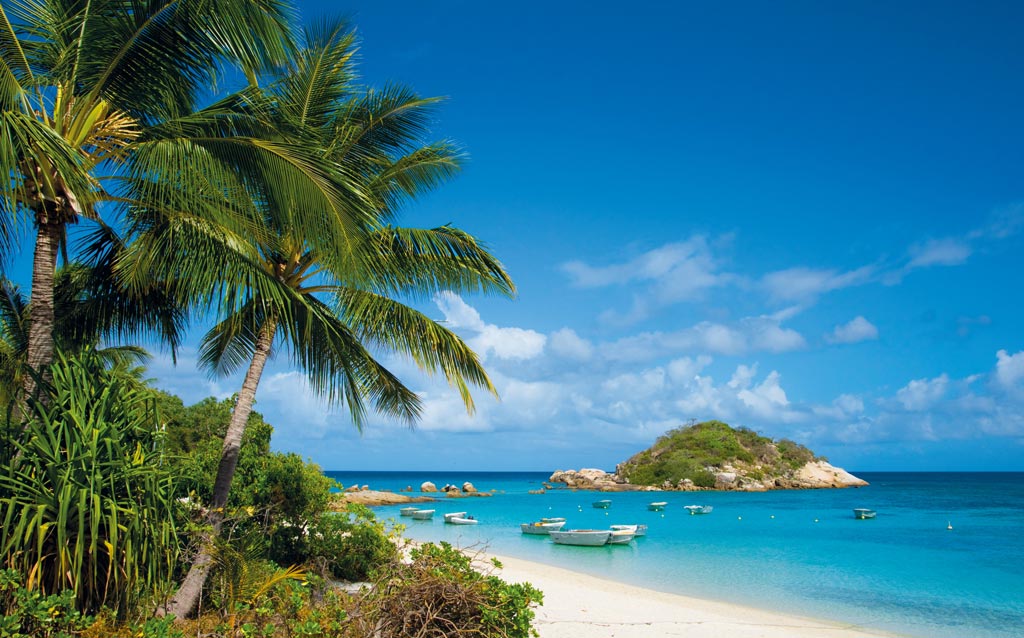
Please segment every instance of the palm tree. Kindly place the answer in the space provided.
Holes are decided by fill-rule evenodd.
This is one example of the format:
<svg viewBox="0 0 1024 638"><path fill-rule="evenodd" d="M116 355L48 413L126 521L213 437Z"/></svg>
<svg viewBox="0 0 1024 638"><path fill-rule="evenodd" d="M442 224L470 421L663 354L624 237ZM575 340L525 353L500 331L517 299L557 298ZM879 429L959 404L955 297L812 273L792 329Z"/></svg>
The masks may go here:
<svg viewBox="0 0 1024 638"><path fill-rule="evenodd" d="M500 263L470 235L448 226L425 230L396 228L388 225L403 202L442 183L459 169L459 154L449 143L422 144L433 102L396 86L380 92L360 92L353 86L351 61L354 37L343 22L325 22L306 30L306 46L296 53L283 77L267 91L279 131L321 150L321 161L360 184L377 215L346 227L334 216L323 218L303 209L303 204L271 188L257 192L261 213L257 235L236 235L198 220L160 218L134 243L132 268L139 272L173 272L192 289L194 300L218 290L221 319L202 340L201 360L214 375L248 366L226 434L207 518L210 530L180 589L165 610L180 617L195 609L211 562L212 540L219 532L246 425L264 367L278 343L306 374L312 388L333 403L346 404L354 424L361 429L369 402L375 410L413 424L420 412L419 398L375 358L371 350L401 353L414 359L424 371L440 371L460 392L469 411L474 407L468 384L495 391L475 354L458 336L400 300L428 297L441 290L514 294L514 285Z"/></svg>
<svg viewBox="0 0 1024 638"><path fill-rule="evenodd" d="M291 9L283 0L136 0L5 0L0 9L0 168L5 176L0 182L0 253L13 249L18 226L29 222L36 230L27 344L27 366L45 372L53 356L54 299L53 292L57 255L66 239L68 226L84 218L96 219L132 209L140 196L148 206L159 206L163 189L201 189L204 175L228 181L228 164L209 160L224 155L223 141L185 135L196 102L217 76L224 61L239 65L251 81L286 57ZM34 375L25 375L25 390L31 395L35 388ZM234 140L248 149L235 155L255 153L256 145Z"/></svg>

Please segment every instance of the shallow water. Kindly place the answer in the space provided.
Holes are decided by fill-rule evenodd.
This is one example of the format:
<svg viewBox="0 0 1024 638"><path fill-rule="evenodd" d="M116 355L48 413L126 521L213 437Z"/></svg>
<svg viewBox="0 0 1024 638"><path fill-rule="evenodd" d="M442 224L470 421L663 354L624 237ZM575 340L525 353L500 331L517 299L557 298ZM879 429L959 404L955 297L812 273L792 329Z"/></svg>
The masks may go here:
<svg viewBox="0 0 1024 638"><path fill-rule="evenodd" d="M548 473L351 473L327 472L344 484L369 484L372 488L397 490L429 480L438 484L472 482L482 491L498 490L494 497L439 501L435 521L415 521L397 516L399 506L377 508L378 514L406 524L407 536L419 540L445 540L461 546L482 546L494 552L554 565L654 589L828 619L917 637L1007 637L1024 635L1024 473L862 473L870 487L840 490L777 491L761 493L633 493L603 494L555 490L539 496L526 493L546 480ZM647 523L649 534L627 546L587 548L554 545L546 537L521 535L518 525L545 516L565 516L569 527L599 527L619 523ZM442 512L466 510L482 522L476 526L444 525ZM682 506L693 503L712 504L715 510L707 516L689 516ZM876 520L855 520L852 508L865 507L878 511ZM646 506L651 501L668 501L665 512L649 512ZM594 509L591 502L606 497L614 502L609 510Z"/></svg>

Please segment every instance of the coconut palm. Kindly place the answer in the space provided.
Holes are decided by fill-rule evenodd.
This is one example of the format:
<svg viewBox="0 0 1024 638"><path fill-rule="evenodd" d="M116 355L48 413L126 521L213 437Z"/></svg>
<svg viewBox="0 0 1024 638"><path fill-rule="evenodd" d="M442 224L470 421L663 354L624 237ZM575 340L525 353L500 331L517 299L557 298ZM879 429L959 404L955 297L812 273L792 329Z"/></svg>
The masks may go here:
<svg viewBox="0 0 1024 638"><path fill-rule="evenodd" d="M168 613L189 614L198 601L211 561L212 539L219 533L244 431L262 372L276 345L287 352L293 364L304 371L312 389L335 404L345 404L355 426L362 428L368 408L413 424L420 412L419 398L373 356L375 351L407 355L426 371L440 371L460 393L469 411L474 407L469 384L495 391L473 351L454 333L403 302L427 297L442 290L514 294L514 285L500 263L469 234L448 226L431 229L403 229L388 225L403 202L445 181L459 169L459 153L448 143L423 144L433 102L397 86L378 92L356 89L351 62L354 39L343 22L324 22L306 30L306 46L295 54L283 77L268 90L278 131L321 150L322 162L359 184L377 214L353 227L338 225L335 216L320 217L302 209L304 203L263 184L253 184L261 213L257 235L236 234L196 219L157 217L132 246L131 270L138 272L175 272L197 300L216 290L221 319L202 340L201 359L214 375L247 367L224 442L208 516L209 532L178 594L167 604Z"/></svg>
<svg viewBox="0 0 1024 638"><path fill-rule="evenodd" d="M291 10L284 0L87 0L5 0L0 8L0 168L6 176L0 182L0 253L13 250L19 226L30 225L36 230L26 360L31 369L46 371L53 355L54 278L57 256L66 239L68 226L84 219L108 218L142 205L159 208L163 191L200 190L214 183L230 183L239 163L251 162L261 154L276 157L318 183L311 189L323 189L322 178L283 149L269 149L225 126L215 139L188 135L195 108L227 62L241 68L251 81L283 59L286 53ZM25 375L25 387L31 395L34 375ZM224 103L218 103L213 110L223 115Z"/></svg>

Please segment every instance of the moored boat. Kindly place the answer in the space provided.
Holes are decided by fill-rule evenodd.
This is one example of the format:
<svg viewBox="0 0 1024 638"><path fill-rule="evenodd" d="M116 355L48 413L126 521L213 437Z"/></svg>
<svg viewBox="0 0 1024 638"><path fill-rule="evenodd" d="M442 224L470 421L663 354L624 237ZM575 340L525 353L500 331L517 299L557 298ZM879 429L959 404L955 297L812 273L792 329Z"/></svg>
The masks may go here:
<svg viewBox="0 0 1024 638"><path fill-rule="evenodd" d="M856 519L871 519L875 518L877 513L873 510L864 508L855 508L853 511Z"/></svg>
<svg viewBox="0 0 1024 638"><path fill-rule="evenodd" d="M400 509L400 515L408 517L413 515L412 514L421 508L415 507L405 507Z"/></svg>
<svg viewBox="0 0 1024 638"><path fill-rule="evenodd" d="M584 546L602 546L606 544L613 532L609 530L577 529L578 530L556 531L551 531L549 535L556 544Z"/></svg>
<svg viewBox="0 0 1024 638"><path fill-rule="evenodd" d="M565 523L566 519L563 517L542 517L539 522L546 523Z"/></svg>
<svg viewBox="0 0 1024 638"><path fill-rule="evenodd" d="M627 544L633 540L636 535L634 531L626 530L616 530L611 532L607 544L612 545L622 545Z"/></svg>
<svg viewBox="0 0 1024 638"><path fill-rule="evenodd" d="M521 524L521 530L523 534L542 535L548 535L553 531L558 531L565 525L565 521L546 522L542 519L541 521L532 523L525 523Z"/></svg>
<svg viewBox="0 0 1024 638"><path fill-rule="evenodd" d="M432 509L421 509L416 511L411 514L412 518L419 520L428 520L432 518L436 510Z"/></svg>
<svg viewBox="0 0 1024 638"><path fill-rule="evenodd" d="M453 518L463 518L467 516L467 512L464 511L460 512L444 513L444 523L451 523Z"/></svg>
<svg viewBox="0 0 1024 638"><path fill-rule="evenodd" d="M604 499L596 501L592 504L594 508L607 509L611 506L612 501L608 499Z"/></svg>
<svg viewBox="0 0 1024 638"><path fill-rule="evenodd" d="M450 524L459 525L475 525L480 522L471 515L466 515L468 516L446 518L445 522Z"/></svg>
<svg viewBox="0 0 1024 638"><path fill-rule="evenodd" d="M614 531L629 531L634 533L636 537L641 537L646 535L648 527L646 524L631 524L629 525L611 525L610 528Z"/></svg>
<svg viewBox="0 0 1024 638"><path fill-rule="evenodd" d="M709 505L688 505L683 507L692 515L703 514L710 514L713 510L713 506Z"/></svg>
<svg viewBox="0 0 1024 638"><path fill-rule="evenodd" d="M653 502L648 504L648 510L653 511L663 511L668 504L667 502Z"/></svg>

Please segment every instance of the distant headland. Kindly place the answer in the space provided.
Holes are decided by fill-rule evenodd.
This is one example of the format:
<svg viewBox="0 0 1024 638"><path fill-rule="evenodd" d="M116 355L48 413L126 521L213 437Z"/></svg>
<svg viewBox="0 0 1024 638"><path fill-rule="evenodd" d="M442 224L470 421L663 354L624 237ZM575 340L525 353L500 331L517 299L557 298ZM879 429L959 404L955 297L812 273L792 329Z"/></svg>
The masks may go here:
<svg viewBox="0 0 1024 638"><path fill-rule="evenodd" d="M598 469L558 470L550 476L549 483L562 483L569 488L607 491L668 490L689 491L712 490L761 491L780 489L807 489L857 487L868 485L865 481L829 463L804 446L786 439L772 440L746 428L734 428L720 421L708 421L674 429L662 436L649 448L618 464L613 474Z"/></svg>

